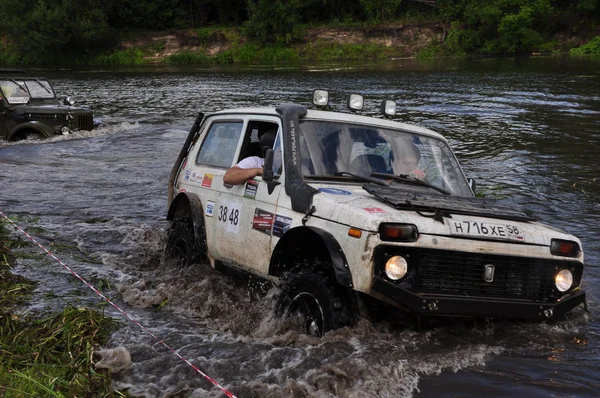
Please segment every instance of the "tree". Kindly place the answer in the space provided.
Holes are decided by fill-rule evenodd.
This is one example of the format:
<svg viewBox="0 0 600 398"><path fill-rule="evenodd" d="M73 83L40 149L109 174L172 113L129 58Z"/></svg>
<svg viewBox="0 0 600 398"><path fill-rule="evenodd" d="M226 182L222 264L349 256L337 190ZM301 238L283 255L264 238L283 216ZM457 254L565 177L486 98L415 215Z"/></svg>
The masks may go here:
<svg viewBox="0 0 600 398"><path fill-rule="evenodd" d="M386 22L390 20L395 14L400 5L402 0L359 0L362 7L368 19L375 22Z"/></svg>
<svg viewBox="0 0 600 398"><path fill-rule="evenodd" d="M107 23L101 0L57 0L53 1L39 0L4 0L0 6L0 10L4 18L3 32L17 51L21 54L26 62L33 63L43 63L47 62L60 63L66 56L70 59L83 58L90 54L100 51L113 43L114 37L112 30Z"/></svg>

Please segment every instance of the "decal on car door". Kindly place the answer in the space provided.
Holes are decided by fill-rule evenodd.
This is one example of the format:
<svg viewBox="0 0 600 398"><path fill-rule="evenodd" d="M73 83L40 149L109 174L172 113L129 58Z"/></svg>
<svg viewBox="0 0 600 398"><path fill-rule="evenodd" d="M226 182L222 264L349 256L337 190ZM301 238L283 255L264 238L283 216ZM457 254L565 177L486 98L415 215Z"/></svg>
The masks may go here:
<svg viewBox="0 0 600 398"><path fill-rule="evenodd" d="M216 209L217 213L217 218L219 222L219 225L226 226L227 233L228 232L237 234L239 231L239 226L241 214L241 205L238 203L220 203L218 209Z"/></svg>

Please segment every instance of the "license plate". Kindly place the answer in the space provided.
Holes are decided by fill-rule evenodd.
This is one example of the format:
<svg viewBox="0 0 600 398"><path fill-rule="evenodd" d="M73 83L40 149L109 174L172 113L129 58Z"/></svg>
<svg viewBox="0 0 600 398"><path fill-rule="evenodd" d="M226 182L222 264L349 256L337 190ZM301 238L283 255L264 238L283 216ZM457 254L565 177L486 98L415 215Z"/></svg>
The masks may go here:
<svg viewBox="0 0 600 398"><path fill-rule="evenodd" d="M511 240L525 241L523 233L517 226L509 224L493 224L474 221L454 221L450 220L451 232L454 235L462 235L469 236Z"/></svg>

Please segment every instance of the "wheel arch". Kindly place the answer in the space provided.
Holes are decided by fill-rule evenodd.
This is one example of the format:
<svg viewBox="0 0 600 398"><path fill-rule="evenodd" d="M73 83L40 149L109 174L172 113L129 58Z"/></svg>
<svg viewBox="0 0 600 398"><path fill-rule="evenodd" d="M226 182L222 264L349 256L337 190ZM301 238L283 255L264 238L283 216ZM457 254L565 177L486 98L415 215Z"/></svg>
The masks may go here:
<svg viewBox="0 0 600 398"><path fill-rule="evenodd" d="M178 218L189 218L192 220L196 244L201 245L199 238L203 234L204 222L204 209L200 198L194 194L186 192L183 192L178 194L172 202L167 213L166 220L172 221Z"/></svg>
<svg viewBox="0 0 600 398"><path fill-rule="evenodd" d="M50 127L44 124L39 122L32 121L19 124L12 129L8 135L7 140L12 141L16 138L20 136L24 133L28 131L33 131L42 134L45 138L49 138L50 136L54 135L54 130Z"/></svg>
<svg viewBox="0 0 600 398"><path fill-rule="evenodd" d="M314 258L329 262L332 266L330 270L339 284L345 287L353 287L351 272L345 255L339 243L331 233L319 228L307 226L301 226L289 230L278 242L273 252L269 267L269 275L280 276L286 271L290 269L302 258Z"/></svg>

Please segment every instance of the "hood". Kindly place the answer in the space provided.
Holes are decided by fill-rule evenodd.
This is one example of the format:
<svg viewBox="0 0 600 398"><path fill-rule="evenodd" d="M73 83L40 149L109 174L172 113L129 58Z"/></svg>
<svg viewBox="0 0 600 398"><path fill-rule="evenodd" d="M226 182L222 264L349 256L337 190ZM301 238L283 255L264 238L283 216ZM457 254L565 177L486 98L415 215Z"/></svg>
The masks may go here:
<svg viewBox="0 0 600 398"><path fill-rule="evenodd" d="M310 184L321 193L314 196L313 203L316 209L315 216L367 231L377 232L380 224L386 222L407 223L416 225L420 234L503 241L507 241L548 246L551 239L561 239L579 242L574 236L537 222L533 218L520 211L501 205L496 200L484 198L474 198L420 193L389 187L370 184L364 185Z"/></svg>

